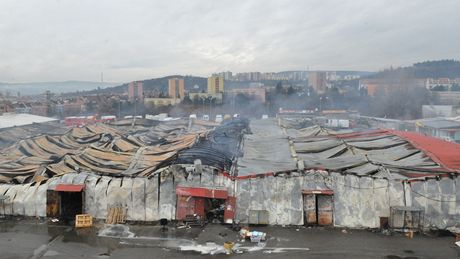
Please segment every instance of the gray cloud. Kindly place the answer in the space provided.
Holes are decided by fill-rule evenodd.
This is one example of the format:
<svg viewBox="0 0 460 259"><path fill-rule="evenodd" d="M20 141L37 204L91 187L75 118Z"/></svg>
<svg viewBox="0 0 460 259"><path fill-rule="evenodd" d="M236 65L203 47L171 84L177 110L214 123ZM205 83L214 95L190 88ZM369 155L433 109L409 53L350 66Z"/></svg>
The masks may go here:
<svg viewBox="0 0 460 259"><path fill-rule="evenodd" d="M292 69L341 69L376 70L392 65L408 65L414 62L430 59L454 58L460 60L460 34L458 34L460 2L455 0L434 1L430 0L319 1L230 1L226 0L214 1L167 1L61 0L1 0L0 5L0 81L15 82L65 80L98 80L102 71L106 80L119 82L175 74L191 74L205 76L221 70L242 71L276 71Z"/></svg>

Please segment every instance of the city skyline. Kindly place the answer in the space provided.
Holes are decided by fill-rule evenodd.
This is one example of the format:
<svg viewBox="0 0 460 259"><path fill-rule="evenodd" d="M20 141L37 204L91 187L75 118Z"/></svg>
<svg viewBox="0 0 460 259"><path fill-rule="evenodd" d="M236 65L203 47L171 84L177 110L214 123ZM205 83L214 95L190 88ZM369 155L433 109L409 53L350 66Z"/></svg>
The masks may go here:
<svg viewBox="0 0 460 259"><path fill-rule="evenodd" d="M138 1L135 6L131 2L111 1L1 1L0 6L0 37L7 40L0 41L0 82L40 82L73 80L100 81L101 71L106 82L126 82L177 74L188 74L205 77L223 71L252 71L321 70L348 70L375 71L391 66L404 66L425 60L446 59L460 59L460 54L457 50L460 40L456 27L460 20L456 12L460 7L460 1L406 1L402 2L382 1L355 1L351 2L335 1L291 1L277 2L255 1L236 4L232 1L211 2L207 1L165 3L158 1Z"/></svg>

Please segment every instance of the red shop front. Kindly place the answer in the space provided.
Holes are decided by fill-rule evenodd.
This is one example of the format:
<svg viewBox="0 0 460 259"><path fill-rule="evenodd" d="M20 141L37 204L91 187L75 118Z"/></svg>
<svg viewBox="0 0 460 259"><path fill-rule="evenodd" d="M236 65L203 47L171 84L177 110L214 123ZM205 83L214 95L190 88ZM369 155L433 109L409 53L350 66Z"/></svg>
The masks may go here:
<svg viewBox="0 0 460 259"><path fill-rule="evenodd" d="M232 196L229 196L227 190L215 188L197 187L193 187L177 186L176 189L177 200L176 219L179 220L184 220L187 215L193 215L195 214L203 218L210 220L215 219L231 224L234 218L236 205L236 198Z"/></svg>

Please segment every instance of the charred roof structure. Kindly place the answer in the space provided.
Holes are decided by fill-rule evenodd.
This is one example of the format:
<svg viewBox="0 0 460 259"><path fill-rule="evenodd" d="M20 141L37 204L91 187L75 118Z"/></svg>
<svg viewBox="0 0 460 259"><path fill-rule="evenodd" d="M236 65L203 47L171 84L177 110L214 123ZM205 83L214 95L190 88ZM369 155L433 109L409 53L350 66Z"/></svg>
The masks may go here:
<svg viewBox="0 0 460 259"><path fill-rule="evenodd" d="M0 156L0 181L7 183L25 183L41 181L52 177L71 173L86 172L101 175L115 176L148 177L156 170L163 166L174 164L193 164L195 160L201 159L202 164L214 166L221 170L229 170L238 153L243 128L248 128L248 121L241 120L229 122L210 131L202 127L189 130L187 124L178 122L166 123L147 129L138 129L134 132L128 132L104 125L91 125L80 128L73 128L62 134L50 135L41 135L21 140L17 144L4 149Z"/></svg>
<svg viewBox="0 0 460 259"><path fill-rule="evenodd" d="M443 229L456 225L460 219L459 179L460 166L459 145L414 133L388 130L374 130L362 132L339 132L317 126L301 128L296 124L279 119L271 120L253 121L250 128L260 136L246 135L244 139L244 157L238 161L237 218L242 222L254 223L254 215L261 212L267 212L266 224L291 225L328 225L363 228L378 228L392 216L390 208L409 208L408 211L422 211L425 220L415 219L409 221L421 223L403 227L404 223L400 221L391 226L397 228L434 228Z"/></svg>
<svg viewBox="0 0 460 259"><path fill-rule="evenodd" d="M44 217L54 217L85 212L101 219L107 218L114 207L123 207L127 220L142 221L155 221L160 219L183 220L189 215L197 214L203 217L219 208L211 208L214 204L223 210L220 216L224 222L230 223L234 220L251 224L308 225L329 225L351 227L378 228L382 222L392 222L393 227L410 228L418 227L444 229L460 223L459 173L460 169L459 145L413 133L388 130L354 131L337 131L284 119L251 120L238 119L227 121L220 125L197 120L178 120L165 122L123 121L110 126L97 124L53 134L42 134L25 138L0 152L0 194L8 197L5 208L0 208L0 213ZM411 220L416 225L406 226L407 221L399 222L392 213L405 207L407 213L415 211L424 218ZM70 208L62 204L76 204Z"/></svg>
<svg viewBox="0 0 460 259"><path fill-rule="evenodd" d="M30 138L34 136L46 134L62 134L69 130L57 121L51 121L49 122L35 123L27 125L10 127L4 128L0 128L0 149L3 149L17 142L18 140Z"/></svg>

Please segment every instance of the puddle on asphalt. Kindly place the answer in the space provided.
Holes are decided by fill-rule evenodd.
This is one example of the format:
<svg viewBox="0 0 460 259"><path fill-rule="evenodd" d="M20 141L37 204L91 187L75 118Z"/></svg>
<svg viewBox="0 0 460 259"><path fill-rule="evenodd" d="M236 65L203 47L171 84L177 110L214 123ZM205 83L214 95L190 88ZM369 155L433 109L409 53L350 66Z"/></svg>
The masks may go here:
<svg viewBox="0 0 460 259"><path fill-rule="evenodd" d="M98 237L99 236L105 237L122 238L130 238L135 236L133 232L129 231L129 226L123 225L110 225L105 228L99 231Z"/></svg>

